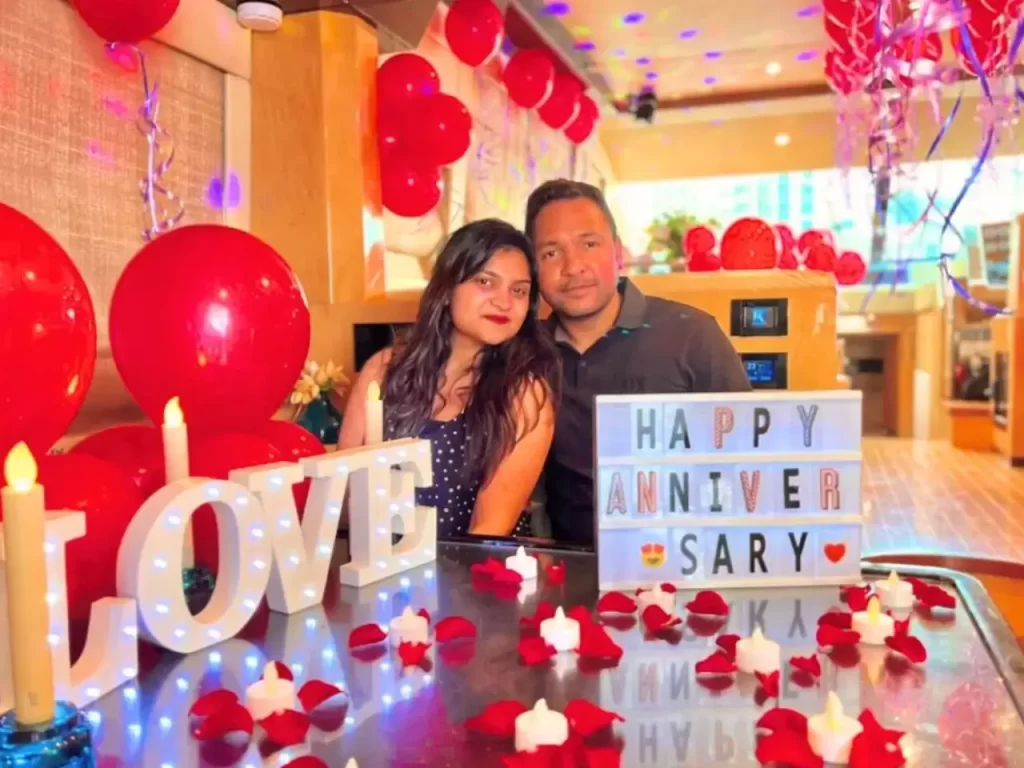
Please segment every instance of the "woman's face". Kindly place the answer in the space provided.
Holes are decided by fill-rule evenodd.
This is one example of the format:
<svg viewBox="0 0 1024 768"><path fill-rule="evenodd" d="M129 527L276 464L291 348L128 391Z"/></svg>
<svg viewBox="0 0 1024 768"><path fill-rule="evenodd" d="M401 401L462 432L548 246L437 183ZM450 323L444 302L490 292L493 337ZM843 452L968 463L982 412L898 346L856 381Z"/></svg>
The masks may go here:
<svg viewBox="0 0 1024 768"><path fill-rule="evenodd" d="M498 345L514 337L522 327L529 309L531 281L526 255L517 249L510 248L497 251L478 273L456 287L452 295L451 304L452 319L456 330L464 336L485 345Z"/></svg>

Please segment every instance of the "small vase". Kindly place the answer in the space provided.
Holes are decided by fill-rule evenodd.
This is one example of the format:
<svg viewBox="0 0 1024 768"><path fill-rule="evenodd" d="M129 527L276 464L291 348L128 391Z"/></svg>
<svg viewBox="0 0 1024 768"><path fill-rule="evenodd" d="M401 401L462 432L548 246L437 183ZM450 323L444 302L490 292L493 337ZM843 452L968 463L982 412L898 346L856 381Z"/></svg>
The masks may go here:
<svg viewBox="0 0 1024 768"><path fill-rule="evenodd" d="M303 427L325 445L336 445L339 438L339 432L342 419L341 415L330 401L327 394L321 394L318 398L307 405L297 419L296 423Z"/></svg>

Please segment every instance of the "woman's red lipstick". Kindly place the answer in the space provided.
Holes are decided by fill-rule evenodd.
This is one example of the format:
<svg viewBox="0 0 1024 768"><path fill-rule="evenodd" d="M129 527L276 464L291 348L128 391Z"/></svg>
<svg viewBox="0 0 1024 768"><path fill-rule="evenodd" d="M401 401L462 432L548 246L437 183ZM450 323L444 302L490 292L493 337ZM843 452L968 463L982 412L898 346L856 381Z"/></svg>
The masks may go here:
<svg viewBox="0 0 1024 768"><path fill-rule="evenodd" d="M486 315L483 317L493 323L500 325L504 325L510 322L510 317L503 315Z"/></svg>

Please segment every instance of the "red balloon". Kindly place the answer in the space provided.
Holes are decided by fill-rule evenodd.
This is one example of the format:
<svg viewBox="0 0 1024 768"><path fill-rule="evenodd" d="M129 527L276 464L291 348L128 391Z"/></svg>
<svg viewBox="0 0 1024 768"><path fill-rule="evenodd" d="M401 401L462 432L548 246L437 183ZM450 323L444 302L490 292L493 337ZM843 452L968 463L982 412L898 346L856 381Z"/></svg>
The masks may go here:
<svg viewBox="0 0 1024 768"><path fill-rule="evenodd" d="M456 162L468 151L471 141L472 119L464 104L457 98L448 94L440 93L417 102L410 125L417 135L416 148L417 157L432 165L443 166Z"/></svg>
<svg viewBox="0 0 1024 768"><path fill-rule="evenodd" d="M690 258L687 263L687 270L691 272L711 272L720 270L722 267L722 263L718 256L712 252L704 252L696 255Z"/></svg>
<svg viewBox="0 0 1024 768"><path fill-rule="evenodd" d="M728 270L747 269L771 269L777 265L777 248L775 231L763 220L755 218L741 218L731 224L723 235L720 248L720 256L723 268Z"/></svg>
<svg viewBox="0 0 1024 768"><path fill-rule="evenodd" d="M89 455L112 463L130 475L145 499L165 484L165 474L162 438L159 428L143 425L118 425L93 433L76 444L68 453Z"/></svg>
<svg viewBox="0 0 1024 768"><path fill-rule="evenodd" d="M404 153L409 149L406 137L406 126L408 118L407 111L395 108L382 110L378 116L377 136L380 160L382 164L390 161L392 157Z"/></svg>
<svg viewBox="0 0 1024 768"><path fill-rule="evenodd" d="M580 100L580 105L577 116L565 129L566 136L575 144L582 144L591 134L595 128L599 113L597 106L589 96L581 95Z"/></svg>
<svg viewBox="0 0 1024 768"><path fill-rule="evenodd" d="M503 71L503 80L508 90L510 99L521 107L532 108L543 102L549 95L553 87L555 72L554 65L549 55L542 50L522 49L513 54Z"/></svg>
<svg viewBox="0 0 1024 768"><path fill-rule="evenodd" d="M86 533L84 537L68 542L66 550L66 574L69 620L88 619L91 604L100 598L116 596L117 555L121 540L131 520L144 500L132 477L112 463L84 454L69 453L60 455L44 455L38 458L39 483L45 487L46 505L49 510L68 509L85 513ZM0 503L0 521L3 513Z"/></svg>
<svg viewBox="0 0 1024 768"><path fill-rule="evenodd" d="M42 455L63 435L80 408L91 383L96 361L96 326L93 306L85 281L61 246L37 224L16 210L0 203L0 463L15 444L24 440L35 455Z"/></svg>
<svg viewBox="0 0 1024 768"><path fill-rule="evenodd" d="M504 25L504 14L489 0L456 0L449 9L445 23L445 37L452 52L461 61L473 67L481 65L495 54L500 46Z"/></svg>
<svg viewBox="0 0 1024 768"><path fill-rule="evenodd" d="M178 9L179 0L71 0L73 7L87 24L101 37L108 42L137 43L151 37L167 25Z"/></svg>
<svg viewBox="0 0 1024 768"><path fill-rule="evenodd" d="M292 422L277 420L271 420L255 433L269 442L279 453L282 461L296 462L306 457L325 454L326 450L322 443L304 428ZM293 493L299 518L302 519L311 480L308 479L293 486Z"/></svg>
<svg viewBox="0 0 1024 768"><path fill-rule="evenodd" d="M834 248L829 244L825 242L819 242L814 244L807 250L804 262L804 266L809 270L827 272L833 272L835 267L836 259L836 254Z"/></svg>
<svg viewBox="0 0 1024 768"><path fill-rule="evenodd" d="M233 470L278 462L283 459L280 453L265 437L249 434L223 433L203 436L190 441L190 469L192 476L220 479L227 479L229 474ZM216 573L219 557L217 530L215 515L211 506L205 505L197 510L192 518L195 561Z"/></svg>
<svg viewBox="0 0 1024 768"><path fill-rule="evenodd" d="M378 68L376 77L377 83L377 98L381 113L400 108L412 99L433 95L440 92L440 78L435 68L422 56L412 53L400 53L389 58Z"/></svg>
<svg viewBox="0 0 1024 768"><path fill-rule="evenodd" d="M830 233L817 230L806 230L799 238L797 244L797 250L805 254L815 245L824 243L831 245L832 240Z"/></svg>
<svg viewBox="0 0 1024 768"><path fill-rule="evenodd" d="M863 280L867 272L867 268L863 259L858 253L851 251L844 251L837 260L834 266L834 270L837 281L840 285L857 285Z"/></svg>
<svg viewBox="0 0 1024 768"><path fill-rule="evenodd" d="M437 206L441 198L441 179L439 169L431 164L406 156L389 159L381 168L381 189L383 206L396 215L409 218L424 216Z"/></svg>
<svg viewBox="0 0 1024 768"><path fill-rule="evenodd" d="M576 79L570 75L563 73L558 73L555 77L551 94L538 109L538 113L545 124L556 130L564 128L577 114L582 93L581 87Z"/></svg>
<svg viewBox="0 0 1024 768"><path fill-rule="evenodd" d="M698 225L688 229L684 237L683 246L684 253L691 259L708 253L714 249L716 245L716 237L713 231L709 227L702 225Z"/></svg>
<svg viewBox="0 0 1024 768"><path fill-rule="evenodd" d="M244 231L219 225L198 225L176 228L145 245L126 266L115 288L110 307L110 339L114 360L126 387L154 423L162 423L163 410L170 397L179 396L185 419L194 433L246 429L269 419L284 401L300 375L309 348L310 316L304 293L292 269L271 247Z"/></svg>

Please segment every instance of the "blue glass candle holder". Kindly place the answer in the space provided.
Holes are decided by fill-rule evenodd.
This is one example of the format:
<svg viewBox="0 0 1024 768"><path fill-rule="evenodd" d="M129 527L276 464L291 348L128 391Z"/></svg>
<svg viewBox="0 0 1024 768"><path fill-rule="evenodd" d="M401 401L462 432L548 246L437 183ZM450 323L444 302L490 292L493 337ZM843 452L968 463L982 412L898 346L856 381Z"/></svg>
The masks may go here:
<svg viewBox="0 0 1024 768"><path fill-rule="evenodd" d="M191 613L196 616L206 605L213 594L215 584L215 577L211 571L203 566L198 565L184 569L182 573L184 594Z"/></svg>
<svg viewBox="0 0 1024 768"><path fill-rule="evenodd" d="M68 702L57 701L53 720L39 726L26 727L17 723L13 710L0 716L0 768L95 768L95 759L92 742L92 730L87 720L74 705Z"/></svg>

